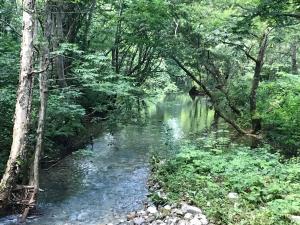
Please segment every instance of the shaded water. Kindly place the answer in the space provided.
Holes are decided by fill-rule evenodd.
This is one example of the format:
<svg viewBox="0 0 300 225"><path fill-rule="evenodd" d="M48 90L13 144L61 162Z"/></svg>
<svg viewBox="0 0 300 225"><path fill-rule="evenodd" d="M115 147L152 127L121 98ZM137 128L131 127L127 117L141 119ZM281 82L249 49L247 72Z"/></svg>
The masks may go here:
<svg viewBox="0 0 300 225"><path fill-rule="evenodd" d="M191 132L198 132L209 127L213 120L214 113L208 106L206 101L200 98L193 101L187 96L170 97L149 109L147 123L140 125L129 125L113 128L114 132L104 131L94 142L93 149L78 151L66 158L54 167L47 171L43 171L41 175L41 189L46 190L40 194L39 207L42 216L28 220L28 224L39 225L57 225L70 224L74 225L81 224L89 225L100 224L117 221L131 211L141 209L147 198L147 179L149 172L149 159L152 153L156 152L162 154L179 145L181 140ZM15 224L16 217L12 216L0 219L0 224Z"/></svg>

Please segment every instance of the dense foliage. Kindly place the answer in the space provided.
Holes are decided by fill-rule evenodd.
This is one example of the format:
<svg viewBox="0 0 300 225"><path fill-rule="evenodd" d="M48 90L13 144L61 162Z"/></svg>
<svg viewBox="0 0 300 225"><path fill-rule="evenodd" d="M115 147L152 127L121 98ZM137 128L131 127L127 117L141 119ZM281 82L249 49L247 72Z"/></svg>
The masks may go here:
<svg viewBox="0 0 300 225"><path fill-rule="evenodd" d="M158 182L161 189L167 193L167 199L162 199L153 192L152 198L158 202L175 201L180 201L184 200L195 204L203 209L217 224L248 225L277 225L292 224L289 218L290 216L299 214L300 201L299 170L299 159L288 160L282 159L279 154L271 154L268 146L254 149L241 145L234 144L230 144L229 139L223 137L216 139L212 137L206 137L198 140L196 144L186 144L174 158L165 162L155 161L153 179Z"/></svg>
<svg viewBox="0 0 300 225"><path fill-rule="evenodd" d="M300 152L300 75L299 71L300 5L298 0L207 0L197 1L175 0L62 0L34 1L32 34L33 65L21 65L20 58L23 28L22 13L28 13L24 8L24 1L0 0L0 174L2 174L11 151L12 142L24 144L16 149L16 156L8 173L16 175L8 187L0 185L0 203L2 190L12 190L14 183L29 183L26 178L39 142L43 148L42 162L56 162L67 150L76 148L75 142L82 142L92 139L93 134L86 135L92 123L107 120L125 123L136 122L143 112L145 114L149 102L154 103L166 94L180 90L189 93L194 100L195 95L206 96L209 103L214 110L215 118L221 118L239 134L268 142L273 147L280 149L280 155L268 154L268 147L251 150L244 146L212 146L204 145L186 147L181 154L157 170L157 178L171 195L171 199L188 198L207 210L210 215L220 222L230 224L285 224L288 214L299 213L299 191L297 165ZM15 108L25 97L16 102L16 97L22 95L17 90L21 83L32 78L34 85L27 85L28 101L25 105L30 118L21 117L20 136L14 137L13 132ZM240 198L235 205L226 200L226 194L231 191L239 192ZM32 67L32 71L18 81L18 73ZM46 120L40 120L42 108L46 109ZM37 141L39 134L45 142ZM204 205L205 200L210 202L210 206ZM283 163L283 157L291 159ZM216 208L220 204L225 207Z"/></svg>

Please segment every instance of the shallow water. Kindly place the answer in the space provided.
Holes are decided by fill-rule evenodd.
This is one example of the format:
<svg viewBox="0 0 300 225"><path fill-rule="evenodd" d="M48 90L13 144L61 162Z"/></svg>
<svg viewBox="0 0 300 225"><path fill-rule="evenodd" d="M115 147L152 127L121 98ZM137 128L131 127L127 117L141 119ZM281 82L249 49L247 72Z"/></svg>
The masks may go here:
<svg viewBox="0 0 300 225"><path fill-rule="evenodd" d="M205 99L197 99L193 101L187 96L179 96L175 97L168 97L164 101L149 109L147 122L142 125L129 125L113 128L114 132L104 131L99 137L95 139L93 149L89 145L86 150L78 151L67 157L58 164L47 171L43 171L41 175L41 188L45 191L40 194L39 205L40 216L29 219L27 224L38 225L76 225L83 224L87 225L102 224L110 222L115 222L124 217L128 212L141 209L147 198L147 178L149 174L149 160L152 153L164 154L177 148L181 140L190 133L202 131L209 127L213 120L214 112L210 109ZM16 224L16 215L0 219L0 224Z"/></svg>

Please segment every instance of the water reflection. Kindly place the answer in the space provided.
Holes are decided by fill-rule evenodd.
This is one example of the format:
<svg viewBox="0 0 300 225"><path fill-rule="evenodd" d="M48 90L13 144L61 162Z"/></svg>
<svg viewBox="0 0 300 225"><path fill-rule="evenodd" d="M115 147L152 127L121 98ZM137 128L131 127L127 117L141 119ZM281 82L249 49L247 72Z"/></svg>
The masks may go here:
<svg viewBox="0 0 300 225"><path fill-rule="evenodd" d="M206 99L197 97L193 100L188 96L183 95L175 96L170 96L166 97L165 101L160 103L156 105L156 109L151 115L159 119L158 120L167 122L174 125L175 120L177 125L177 136L179 133L183 134L194 133L202 131L209 128L213 122L215 113ZM180 131L178 131L178 128L180 128Z"/></svg>
<svg viewBox="0 0 300 225"><path fill-rule="evenodd" d="M122 128L114 127L108 130L94 140L93 149L83 151L79 151L65 159L59 164L48 171L43 171L41 175L41 188L45 190L40 197L39 207L42 215L35 219L29 220L29 224L41 225L80 224L90 225L113 222L130 211L140 209L147 197L147 178L149 171L149 157L154 152L163 153L172 148L178 148L181 139L193 132L198 132L209 128L214 118L214 113L205 99L197 98L193 101L187 96L169 96L162 102L149 108L147 113L148 123L141 125L134 124L123 126ZM8 217L0 220L0 224L15 224L14 217Z"/></svg>

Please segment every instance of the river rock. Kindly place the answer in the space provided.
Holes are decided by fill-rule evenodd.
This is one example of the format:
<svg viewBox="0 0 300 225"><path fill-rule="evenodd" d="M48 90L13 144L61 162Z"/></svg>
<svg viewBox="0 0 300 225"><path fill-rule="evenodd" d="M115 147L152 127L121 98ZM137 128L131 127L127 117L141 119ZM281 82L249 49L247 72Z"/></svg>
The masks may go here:
<svg viewBox="0 0 300 225"><path fill-rule="evenodd" d="M138 211L138 215L142 216L146 216L147 214L147 212L143 210L139 210L141 211Z"/></svg>
<svg viewBox="0 0 300 225"><path fill-rule="evenodd" d="M199 214L203 213L202 212L200 208L186 204L185 203L183 204L182 205L181 209L183 213L190 213L194 215Z"/></svg>
<svg viewBox="0 0 300 225"><path fill-rule="evenodd" d="M136 217L138 218L134 218L133 221L135 225L142 225L145 221L145 219L141 217Z"/></svg>
<svg viewBox="0 0 300 225"><path fill-rule="evenodd" d="M172 212L173 213L181 216L184 215L183 211L181 209L175 208L177 209L173 209Z"/></svg>
<svg viewBox="0 0 300 225"><path fill-rule="evenodd" d="M203 215L200 208L190 205L186 203L181 204L160 206L156 207L154 205L148 206L148 204L144 205L146 207L142 210L128 214L127 219L128 221L124 223L120 223L117 225L211 225L204 214Z"/></svg>
<svg viewBox="0 0 300 225"><path fill-rule="evenodd" d="M195 218L194 218L191 220L190 221L189 225L202 225L201 221L199 219Z"/></svg>
<svg viewBox="0 0 300 225"><path fill-rule="evenodd" d="M188 225L188 222L184 220L180 220L177 224L178 225Z"/></svg>
<svg viewBox="0 0 300 225"><path fill-rule="evenodd" d="M165 207L164 205L164 209L170 211L171 211L172 207L170 205L166 205Z"/></svg>
<svg viewBox="0 0 300 225"><path fill-rule="evenodd" d="M185 219L189 220L193 218L193 214L189 213L187 213L184 215L184 219Z"/></svg>
<svg viewBox="0 0 300 225"><path fill-rule="evenodd" d="M201 218L203 219L200 219L202 225L208 225L209 223L209 221L205 218Z"/></svg>
<svg viewBox="0 0 300 225"><path fill-rule="evenodd" d="M147 208L147 212L151 213L149 214L154 214L158 212L155 206L151 206Z"/></svg>
<svg viewBox="0 0 300 225"><path fill-rule="evenodd" d="M134 212L132 212L127 215L127 220L132 220L134 217L135 219L136 213Z"/></svg>

